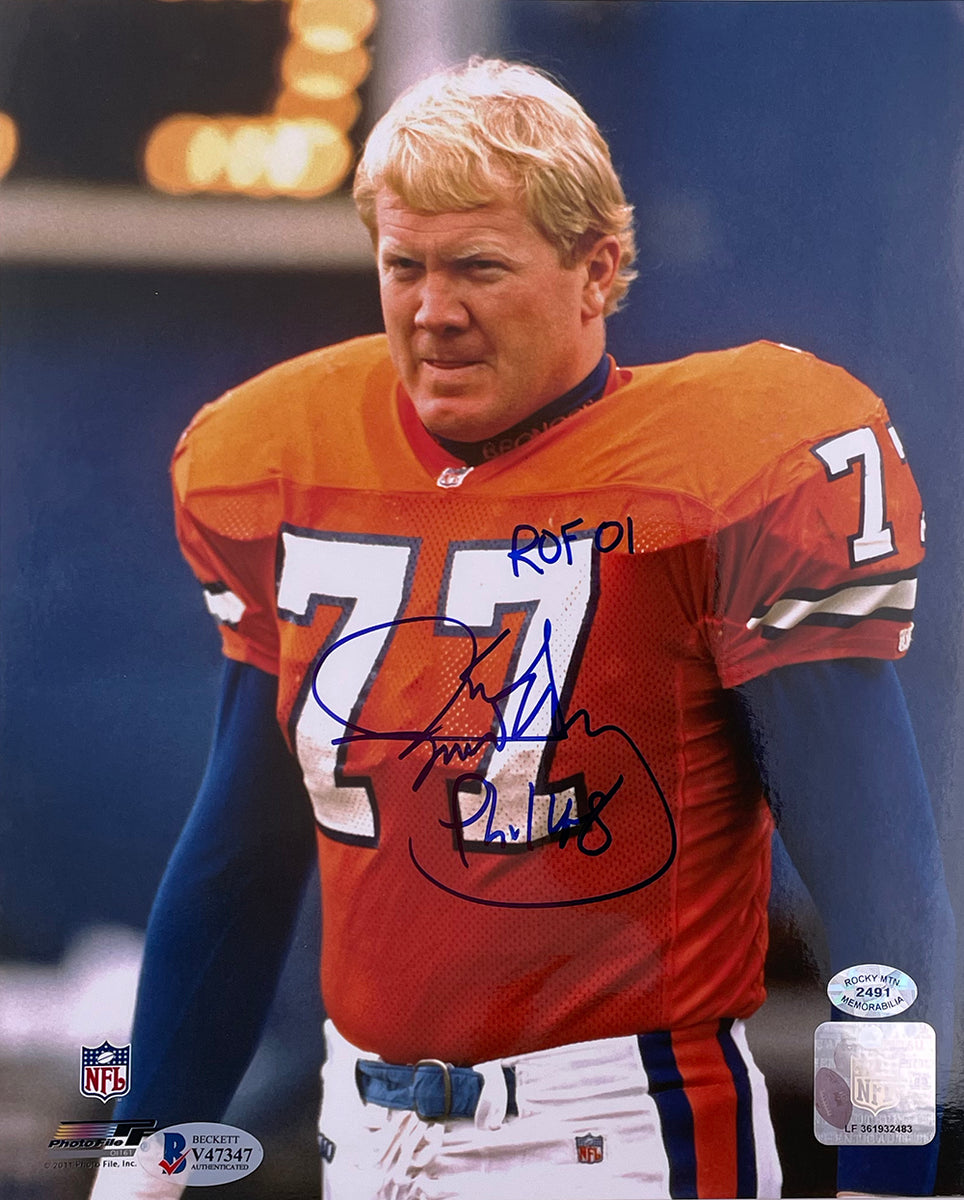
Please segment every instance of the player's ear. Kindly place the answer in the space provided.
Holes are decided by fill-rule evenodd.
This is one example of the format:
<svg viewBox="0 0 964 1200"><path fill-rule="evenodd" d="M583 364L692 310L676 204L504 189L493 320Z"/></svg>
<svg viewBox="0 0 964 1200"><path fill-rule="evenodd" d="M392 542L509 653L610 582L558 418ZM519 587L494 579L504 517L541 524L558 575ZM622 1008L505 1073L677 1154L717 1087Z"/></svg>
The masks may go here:
<svg viewBox="0 0 964 1200"><path fill-rule="evenodd" d="M604 315L608 297L617 275L621 251L618 239L613 235L604 235L591 244L582 259L580 266L585 272L585 280L582 297L582 315L585 322Z"/></svg>

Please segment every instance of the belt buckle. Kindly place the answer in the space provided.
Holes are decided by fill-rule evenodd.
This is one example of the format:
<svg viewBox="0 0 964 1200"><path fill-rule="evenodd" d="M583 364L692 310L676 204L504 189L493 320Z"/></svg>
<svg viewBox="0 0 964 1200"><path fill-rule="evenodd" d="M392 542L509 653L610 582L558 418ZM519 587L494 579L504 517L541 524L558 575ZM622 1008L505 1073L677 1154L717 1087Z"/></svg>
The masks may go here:
<svg viewBox="0 0 964 1200"><path fill-rule="evenodd" d="M445 1120L451 1115L453 1092L450 1065L440 1060L429 1058L417 1060L413 1068L413 1110L422 1121ZM443 1082L443 1094L444 1108L442 1113L439 1117L425 1115L419 1110L415 1086L415 1079L418 1069L423 1066L432 1066L441 1070Z"/></svg>

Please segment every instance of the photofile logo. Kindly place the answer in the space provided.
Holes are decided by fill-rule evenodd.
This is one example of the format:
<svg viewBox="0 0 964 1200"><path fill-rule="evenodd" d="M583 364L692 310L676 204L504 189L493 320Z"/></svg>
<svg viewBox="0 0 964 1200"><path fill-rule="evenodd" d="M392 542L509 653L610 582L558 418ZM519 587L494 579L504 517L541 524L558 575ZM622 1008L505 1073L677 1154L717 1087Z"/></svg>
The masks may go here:
<svg viewBox="0 0 964 1200"><path fill-rule="evenodd" d="M74 1157L96 1157L106 1153L133 1153L144 1137L156 1128L157 1120L141 1119L99 1122L72 1121L60 1122L48 1144L48 1153L68 1154Z"/></svg>

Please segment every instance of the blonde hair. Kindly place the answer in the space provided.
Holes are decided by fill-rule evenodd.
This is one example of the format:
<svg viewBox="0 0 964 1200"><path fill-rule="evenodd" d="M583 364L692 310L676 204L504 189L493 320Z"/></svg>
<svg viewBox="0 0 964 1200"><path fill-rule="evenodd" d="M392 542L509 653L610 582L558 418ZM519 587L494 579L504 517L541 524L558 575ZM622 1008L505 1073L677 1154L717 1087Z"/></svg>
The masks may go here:
<svg viewBox="0 0 964 1200"><path fill-rule="evenodd" d="M603 136L576 100L541 72L522 64L476 58L463 65L430 75L402 94L371 131L356 172L353 199L374 240L377 236L375 201L382 187L396 194L409 207L424 212L464 211L494 201L510 189L521 199L529 219L557 249L562 265L569 267L602 235L616 235L620 244L619 270L607 300L606 314L614 312L636 274L632 208L627 202Z"/></svg>

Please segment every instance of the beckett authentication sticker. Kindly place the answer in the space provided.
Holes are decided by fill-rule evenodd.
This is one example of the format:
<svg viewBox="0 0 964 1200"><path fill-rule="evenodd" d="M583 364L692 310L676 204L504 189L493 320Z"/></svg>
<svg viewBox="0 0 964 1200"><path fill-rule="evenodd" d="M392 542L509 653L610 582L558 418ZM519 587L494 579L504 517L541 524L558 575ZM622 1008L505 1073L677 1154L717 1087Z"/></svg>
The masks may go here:
<svg viewBox="0 0 964 1200"><path fill-rule="evenodd" d="M263 1149L258 1139L240 1128L218 1123L194 1122L165 1128L143 1140L138 1147L137 1160L141 1167L155 1179L170 1179L185 1186L200 1187L231 1183L257 1169L263 1158Z"/></svg>
<svg viewBox="0 0 964 1200"><path fill-rule="evenodd" d="M837 1022L825 1022L816 1029L814 1039L814 1135L824 1145L925 1145L933 1139L936 1129L936 1101L935 1034L931 1026L922 1022Z"/></svg>

